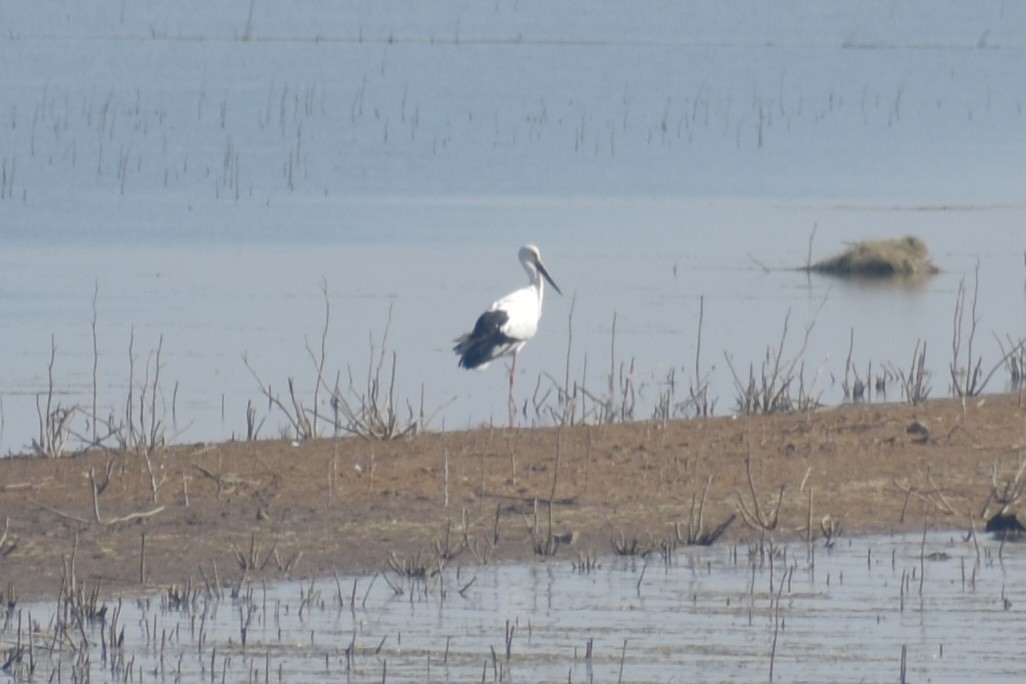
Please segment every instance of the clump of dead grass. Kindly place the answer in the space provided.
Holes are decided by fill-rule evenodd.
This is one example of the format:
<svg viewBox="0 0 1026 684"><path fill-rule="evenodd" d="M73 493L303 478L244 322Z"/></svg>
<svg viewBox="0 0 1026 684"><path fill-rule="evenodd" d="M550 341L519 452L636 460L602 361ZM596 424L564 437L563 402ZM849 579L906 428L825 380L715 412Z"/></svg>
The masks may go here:
<svg viewBox="0 0 1026 684"><path fill-rule="evenodd" d="M364 386L354 378L352 367L347 365L348 388L342 383L343 373L337 370L333 385L326 376L327 341L331 318L327 284L325 280L321 286L324 302L324 320L321 332L319 348L315 351L307 340L306 349L315 370L314 388L309 406L298 396L293 376L287 379L288 399L281 399L269 383L264 382L250 362L246 353L242 353L242 361L256 381L270 408L277 408L289 423L283 429L283 437L303 441L323 436L322 426L329 424L335 437L346 434L370 440L385 441L410 437L425 429L446 404L442 405L429 415L425 413L423 385L421 389L419 412L408 399L403 410L396 390L398 354L388 349L388 337L392 322L393 306L389 306L387 321L379 345L370 336L370 353ZM255 440L260 427L250 404L247 408L247 440ZM326 407L322 406L322 392L327 393Z"/></svg>
<svg viewBox="0 0 1026 684"><path fill-rule="evenodd" d="M910 277L931 275L939 272L938 267L931 260L927 246L920 238L913 236L897 239L864 240L851 244L848 249L841 253L807 265L805 270L846 277L880 277L901 276Z"/></svg>

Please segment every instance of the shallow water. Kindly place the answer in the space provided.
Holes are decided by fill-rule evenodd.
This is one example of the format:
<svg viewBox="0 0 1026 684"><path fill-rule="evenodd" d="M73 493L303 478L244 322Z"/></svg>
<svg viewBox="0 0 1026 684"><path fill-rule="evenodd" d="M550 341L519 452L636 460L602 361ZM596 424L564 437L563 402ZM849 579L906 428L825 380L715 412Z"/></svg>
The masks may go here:
<svg viewBox="0 0 1026 684"><path fill-rule="evenodd" d="M695 373L700 306L704 306L699 366L719 414L734 412L738 394L727 358L744 381L751 365L758 379L770 349L776 350L787 327L783 361L797 360L808 393L831 405L840 402L848 352L861 377L891 373L888 392L874 400L903 400L896 374L909 372L916 342L926 341L933 396L948 396L954 309L960 280L972 291L974 266L980 264L975 351L988 372L1026 328L1021 255L1003 248L1024 238L1012 225L1026 217L1012 211L917 212L729 203L710 206L662 201L618 203L580 200L553 208L505 208L506 212L585 225L600 214L608 230L591 235L584 225L551 235L543 244L543 256L567 297L548 295L540 332L521 355L517 392L527 411L520 424L550 423L534 402L564 384L570 347L569 376L599 398L607 398L611 360L620 376L633 364L638 418L650 418L672 372L674 402L683 402ZM2 451L20 451L37 432L36 402L45 403L51 338L55 344L54 385L58 402L92 412L94 295L98 415L124 417L133 347L135 401L161 350L158 413L170 442L244 437L246 405L251 401L264 426L260 435L274 438L287 423L281 412L268 406L241 356L284 398L287 378L294 378L300 398L311 407L317 373L310 351L318 353L326 314L321 286L326 283L330 307L324 377L345 387L350 371L360 389L392 312L386 345L398 356L396 396L419 412L422 391L426 413L441 409L429 428L464 428L484 422L506 423L504 363L481 373L458 370L450 345L491 299L523 282L512 242L495 237L467 244L442 229L438 243L405 244L388 240L332 245L240 245L214 250L194 247L46 248L16 245L0 252L0 304L8 332L0 359L4 377ZM844 240L879 234L864 224L865 220L900 222L903 231L924 234L944 272L924 284L904 286L849 282L785 271L764 272L751 258L779 269L804 259L808 236L788 229L788 223L819 224L814 244L841 247ZM987 389L1003 391L1010 375L1000 367ZM680 216L697 217L702 228L679 230ZM626 246L616 237L628 230L642 239ZM647 212L644 228L630 228L639 211ZM486 209L478 206L456 210L474 214ZM986 223L970 245L964 240ZM320 410L330 414L322 391ZM446 210L430 219L441 224ZM89 434L83 418L76 429Z"/></svg>
<svg viewBox="0 0 1026 684"><path fill-rule="evenodd" d="M239 598L213 597L201 587L188 605L172 609L158 596L108 603L108 621L118 606L117 633L124 626L123 649L103 655L99 624L87 628L92 678L123 677L127 665L134 681L324 681L520 681L767 681L772 663L774 681L825 682L898 681L903 647L908 681L1013 681L1022 673L1014 634L1022 634L1026 556L1021 545L980 538L978 544L951 533L842 539L831 548L801 544L776 545L772 554L744 546L679 549L668 557L602 557L593 569L581 570L565 559L523 565L449 567L425 581L395 577L344 577L243 587ZM2 633L6 643L16 641L17 621L30 615L44 630L34 638L40 644L53 617L52 603L19 605ZM37 647L37 676L68 675L75 657L69 652L45 654Z"/></svg>

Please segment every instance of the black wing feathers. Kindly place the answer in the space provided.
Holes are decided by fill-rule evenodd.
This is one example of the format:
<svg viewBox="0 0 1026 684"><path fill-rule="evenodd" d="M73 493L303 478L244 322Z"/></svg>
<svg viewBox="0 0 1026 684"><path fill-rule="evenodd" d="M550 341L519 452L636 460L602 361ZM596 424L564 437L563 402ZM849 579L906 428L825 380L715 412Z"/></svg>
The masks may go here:
<svg viewBox="0 0 1026 684"><path fill-rule="evenodd" d="M516 341L502 333L501 329L509 320L508 314L502 310L492 310L484 313L478 318L473 330L457 339L454 351L461 356L459 363L462 368L472 369L495 358L495 352Z"/></svg>

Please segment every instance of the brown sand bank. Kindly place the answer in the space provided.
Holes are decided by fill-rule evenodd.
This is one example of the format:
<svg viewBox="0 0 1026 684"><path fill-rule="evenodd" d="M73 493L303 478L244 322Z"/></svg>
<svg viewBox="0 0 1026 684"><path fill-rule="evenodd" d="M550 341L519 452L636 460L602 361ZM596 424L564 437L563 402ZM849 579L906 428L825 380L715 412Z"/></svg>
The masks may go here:
<svg viewBox="0 0 1026 684"><path fill-rule="evenodd" d="M920 405L858 405L809 413L550 429L494 429L426 435L386 444L354 438L311 441L297 446L279 441L176 446L151 455L152 474L139 454L100 452L62 459L15 458L0 460L0 521L9 520L0 558L0 590L12 586L19 599L55 597L73 555L77 582L99 583L104 594L210 581L236 583L242 578L306 577L386 570L390 556L411 566L435 563L440 549L460 553L449 564L535 559L535 541L549 541L548 501L552 499L552 535L574 541L559 545L551 562L569 562L580 554L610 554L613 540L657 547L687 533L692 503L710 481L704 512L704 529L711 529L742 507L754 511L747 459L762 513L768 516L783 488L775 539L798 539L810 525L819 536L825 515L844 535L930 527L969 529L971 512L978 520L991 492L995 465L1000 485L1014 476L1026 451L1026 412L1018 396L992 396L965 403L947 399ZM719 543L759 537L740 514ZM532 535L538 499L537 538Z"/></svg>

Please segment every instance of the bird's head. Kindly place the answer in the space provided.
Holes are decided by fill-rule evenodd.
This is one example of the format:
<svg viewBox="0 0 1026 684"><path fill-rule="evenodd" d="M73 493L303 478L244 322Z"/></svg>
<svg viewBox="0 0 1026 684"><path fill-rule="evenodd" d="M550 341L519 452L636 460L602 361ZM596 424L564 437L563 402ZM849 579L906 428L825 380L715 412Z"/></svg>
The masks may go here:
<svg viewBox="0 0 1026 684"><path fill-rule="evenodd" d="M548 282L558 294L562 295L560 288L556 285L542 262L539 249L536 245L528 243L523 246L519 252L519 258L525 269L534 278L536 274L541 274Z"/></svg>

